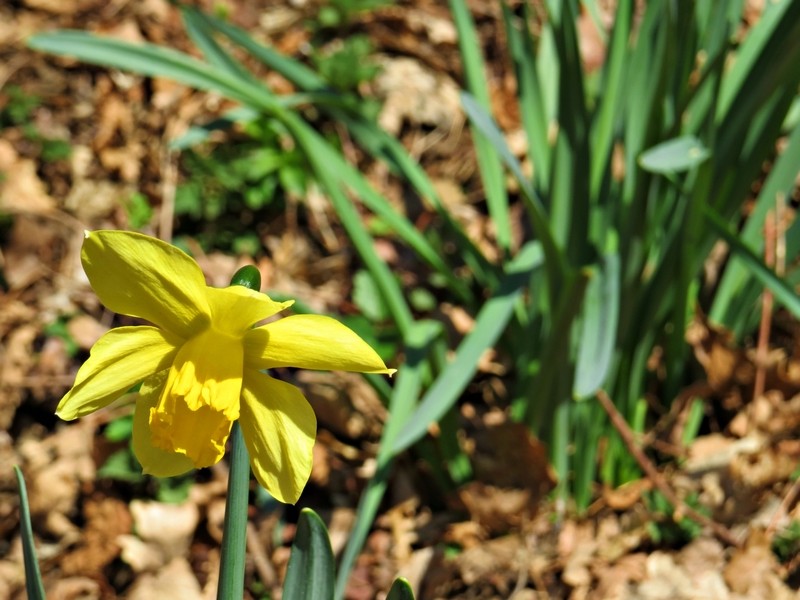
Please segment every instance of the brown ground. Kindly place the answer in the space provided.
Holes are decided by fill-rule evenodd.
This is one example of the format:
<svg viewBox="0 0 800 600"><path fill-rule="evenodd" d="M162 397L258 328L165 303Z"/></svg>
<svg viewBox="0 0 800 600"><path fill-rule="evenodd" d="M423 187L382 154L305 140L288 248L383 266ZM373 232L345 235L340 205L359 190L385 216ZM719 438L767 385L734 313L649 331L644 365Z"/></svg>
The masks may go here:
<svg viewBox="0 0 800 600"><path fill-rule="evenodd" d="M41 563L49 598L213 598L227 473L224 464L196 475L187 500L178 505L156 502L154 483L98 476L98 469L121 445L103 435L110 420L130 411L124 406L65 425L52 412L93 342L117 320L99 305L79 266L82 229L131 227L125 202L138 191L156 208L147 230L166 239L188 231L175 217L175 186L182 176L177 155L167 149L167 141L225 107L219 99L164 81L153 81L33 53L24 48L25 36L56 27L73 27L190 50L177 12L166 1L24 0L0 5L0 111L12 102L14 86L40 99L27 124L3 123L0 135L0 445L0 598L24 598L17 493L10 465L21 464L28 484ZM403 457L352 578L348 599L381 598L397 573L409 578L421 598L774 599L797 597L798 549L781 564L771 549L774 537L800 516L796 467L800 449L800 365L793 353L800 342L797 324L778 315L767 360L756 361L753 349L732 347L725 334L698 321L686 335L703 370L650 435L630 443L649 452L641 455L647 475L619 490L601 490L586 516L576 518L538 497L548 479L540 444L506 422L503 414L480 403L502 391L502 365L489 361L461 411L467 424L464 447L475 447L476 469L493 475L442 497L413 456ZM378 49L384 70L371 89L385 101L380 121L419 157L457 216L481 246L491 246L457 99L458 56L447 10L428 0L413 0L356 21L351 30L367 32ZM298 506L316 508L328 523L336 552L345 544L360 493L371 474L385 409L360 377L302 372L294 376L314 403L321 424L312 480ZM256 258L268 287L302 299L316 311L353 313L352 278L357 266L329 205L314 196L293 202L254 229L265 251ZM247 587L252 598L278 597L298 511L253 501ZM310 37L304 20L316 10L314 1L297 9L283 3L228 0L231 17L287 54L301 57ZM683 504L678 512L700 520L694 540L652 540L653 523L667 534L681 531L643 499L656 488L669 499L697 496L708 517ZM724 426L681 448L679 435L692 397L705 400L709 413L725 412ZM494 51L489 70L501 125L509 132L517 126L510 77ZM211 283L222 286L245 259L190 243ZM495 11L474 2L486 46L497 50L501 28ZM380 167L363 163L375 185L399 204L403 192ZM388 243L380 249L411 284L418 279L412 265ZM47 162L42 138L69 142L70 157ZM458 331L470 328L470 317L456 307L443 306L440 313ZM587 64L602 60L602 48L588 28L583 33ZM753 394L758 369L765 375L765 392ZM424 227L433 217L417 206L417 223ZM277 90L287 85L274 75L263 74ZM362 160L356 148L344 144L349 158ZM648 457L681 458L653 465Z"/></svg>

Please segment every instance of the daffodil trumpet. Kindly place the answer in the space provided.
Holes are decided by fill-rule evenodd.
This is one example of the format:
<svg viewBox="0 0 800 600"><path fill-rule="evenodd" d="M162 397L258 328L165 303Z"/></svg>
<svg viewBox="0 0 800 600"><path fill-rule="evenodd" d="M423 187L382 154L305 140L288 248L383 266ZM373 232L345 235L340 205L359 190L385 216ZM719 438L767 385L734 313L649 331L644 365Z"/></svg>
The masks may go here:
<svg viewBox="0 0 800 600"><path fill-rule="evenodd" d="M280 367L390 374L394 373L365 341L334 318L316 315L292 315L258 325L289 307L293 302L276 302L263 293L238 285L220 289L207 286L202 272L196 262L178 248L143 234L121 231L86 231L81 256L84 271L102 303L111 311L148 321L151 325L117 327L104 334L92 348L88 359L78 371L74 385L58 404L57 415L69 421L105 407L136 385L142 383L136 403L133 432L133 450L146 473L165 478L212 465L222 459L233 422L239 421L253 473L261 485L281 502L295 503L309 478L316 430L315 414L298 388L264 374L264 370Z"/></svg>

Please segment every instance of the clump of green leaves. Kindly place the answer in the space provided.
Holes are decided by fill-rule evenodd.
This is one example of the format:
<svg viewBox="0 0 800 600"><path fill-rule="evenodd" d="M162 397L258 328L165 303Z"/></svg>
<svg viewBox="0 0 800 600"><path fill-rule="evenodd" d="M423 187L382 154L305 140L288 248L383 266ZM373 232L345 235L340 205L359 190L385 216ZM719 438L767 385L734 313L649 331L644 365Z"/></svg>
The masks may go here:
<svg viewBox="0 0 800 600"><path fill-rule="evenodd" d="M349 32L351 22L361 13L391 4L389 0L331 0L328 4L322 7L315 15L310 27L314 33L312 46L311 61L317 73L331 88L347 96L351 106L356 107L359 112L370 120L375 119L380 109L380 102L375 99L362 97L359 92L362 85L373 80L381 70L373 57L374 47L367 35Z"/></svg>
<svg viewBox="0 0 800 600"><path fill-rule="evenodd" d="M130 227L137 230L142 228L152 221L153 214L153 210L146 196L140 192L136 192L129 197L125 204L125 209L127 214Z"/></svg>
<svg viewBox="0 0 800 600"><path fill-rule="evenodd" d="M69 141L55 138L50 138L42 135L31 123L23 127L26 138L39 146L39 157L43 162L50 163L68 159L72 151L71 145Z"/></svg>
<svg viewBox="0 0 800 600"><path fill-rule="evenodd" d="M182 154L182 165L186 179L176 188L175 211L179 221L179 232L193 234L204 247L253 254L260 248L259 239L252 230L252 223L265 221L270 215L280 214L288 198L302 199L310 182L309 168L302 153L290 143L278 123L274 120L256 119L243 125L241 135L235 142L188 150Z"/></svg>
<svg viewBox="0 0 800 600"><path fill-rule="evenodd" d="M34 94L30 94L17 85L10 85L5 91L5 102L0 111L0 129L19 126L25 139L37 146L39 159L47 163L56 162L68 158L71 153L71 147L68 141L46 136L40 132L33 121L34 112L41 104L41 98Z"/></svg>
<svg viewBox="0 0 800 600"><path fill-rule="evenodd" d="M340 91L356 91L360 84L371 81L379 73L380 68L371 58L374 48L369 38L365 35L354 35L344 39L330 49L315 51L312 55L312 60L319 74L329 82L331 86Z"/></svg>
<svg viewBox="0 0 800 600"><path fill-rule="evenodd" d="M19 85L10 85L4 90L5 101L0 111L0 128L3 129L10 127L19 126L31 121L35 109L41 105L41 98L35 95L27 93Z"/></svg>
<svg viewBox="0 0 800 600"><path fill-rule="evenodd" d="M694 520L685 516L676 521L674 516L675 508L669 500L658 490L653 490L644 495L645 504L652 519L646 526L651 540L654 544L672 547L685 545L698 537L702 531L702 526ZM709 515L708 509L699 503L699 495L694 491L685 498L686 504L701 514Z"/></svg>
<svg viewBox="0 0 800 600"><path fill-rule="evenodd" d="M675 399L686 382L692 360L684 331L699 311L742 338L757 326L755 305L766 285L792 314L800 316L800 305L790 283L795 272L780 280L763 262L765 214L791 195L797 173L796 156L800 128L786 120L800 81L800 48L787 52L787 42L800 36L800 4L785 1L767 4L757 23L740 40L741 6L707 1L693 3L647 2L643 11L634 0L616 3L610 31L596 10L575 2L500 3L509 55L513 64L521 126L526 138L527 173L492 116L491 94L475 21L465 0L449 1L458 33L466 90L461 102L473 128L477 159L488 209L500 249L513 256L515 215L508 209L518 198L509 193L506 170L518 181L519 197L545 262L529 279L530 299L525 317L507 327L508 352L518 366L511 414L547 443L560 482L557 494L572 497L580 509L590 505L596 477L613 486L628 480L637 465L594 398L602 388L632 427L641 416L642 399L656 389L659 398ZM608 43L599 73L587 73L581 61L578 22L584 8ZM713 292L706 296L703 264L720 238L732 253ZM773 155L778 135L791 140L770 171L742 228L742 206L753 194L752 182L761 176L763 161ZM702 407L696 405L692 431L703 421ZM655 349L660 357L658 370L648 366ZM797 257L798 244L786 253ZM646 418L653 409L644 405Z"/></svg>
<svg viewBox="0 0 800 600"><path fill-rule="evenodd" d="M68 319L65 317L61 317L56 320L44 326L43 333L48 337L57 337L63 341L66 354L70 357L74 357L77 353L79 349L77 344L69 330L68 325Z"/></svg>
<svg viewBox="0 0 800 600"><path fill-rule="evenodd" d="M794 519L787 528L777 534L773 540L771 546L773 552L779 560L783 563L789 562L800 553L800 521Z"/></svg>

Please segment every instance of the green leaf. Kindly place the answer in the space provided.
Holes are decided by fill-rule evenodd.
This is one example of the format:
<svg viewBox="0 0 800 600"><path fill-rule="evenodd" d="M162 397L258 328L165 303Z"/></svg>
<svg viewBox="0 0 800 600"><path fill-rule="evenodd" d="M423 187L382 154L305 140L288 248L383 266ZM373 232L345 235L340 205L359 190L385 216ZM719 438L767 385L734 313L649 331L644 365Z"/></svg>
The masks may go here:
<svg viewBox="0 0 800 600"><path fill-rule="evenodd" d="M28 39L28 45L31 49L62 55L72 56L87 63L117 68L152 77L164 77L199 89L219 92L235 100L269 111L280 111L280 105L264 86L257 82L242 80L239 73L224 70L180 52L148 43L135 44L113 38L98 36L88 32L71 30L58 30L52 32L35 35Z"/></svg>
<svg viewBox="0 0 800 600"><path fill-rule="evenodd" d="M128 448L123 448L111 454L97 471L97 478L107 478L130 483L139 483L146 477L141 473L141 468L133 458Z"/></svg>
<svg viewBox="0 0 800 600"><path fill-rule="evenodd" d="M192 125L183 135L169 142L170 148L176 150L184 150L207 140L213 131L226 131L232 129L236 124L245 123L253 121L259 117L259 112L250 107L244 106L240 106L224 112L221 116L202 125Z"/></svg>
<svg viewBox="0 0 800 600"><path fill-rule="evenodd" d="M414 600L414 596L413 591L409 583L406 579L401 577L395 580L385 600Z"/></svg>
<svg viewBox="0 0 800 600"><path fill-rule="evenodd" d="M785 281L776 275L774 271L768 267L764 263L750 248L743 244L735 234L731 232L726 224L712 208L705 206L705 215L706 221L718 235L730 245L732 253L742 261L760 283L771 290L776 300L791 312L796 318L800 318L800 298L792 287Z"/></svg>
<svg viewBox="0 0 800 600"><path fill-rule="evenodd" d="M484 304L477 316L473 330L466 336L457 350L455 359L450 363L427 391L413 415L408 419L392 445L392 454L396 454L407 448L424 436L430 424L439 420L457 400L476 372L478 361L483 352L494 344L503 332L513 312L513 308L522 291L528 283L532 272L543 263L542 246L537 242L531 242L525 246L509 264L496 294Z"/></svg>
<svg viewBox="0 0 800 600"><path fill-rule="evenodd" d="M409 291L409 302L414 309L421 312L427 312L435 310L438 306L438 302L435 296L428 290L424 288L415 288Z"/></svg>
<svg viewBox="0 0 800 600"><path fill-rule="evenodd" d="M158 479L158 488L156 494L156 498L158 502L173 504L183 504L188 498L191 490L195 483L194 477L189 474L178 477Z"/></svg>
<svg viewBox="0 0 800 600"><path fill-rule="evenodd" d="M365 316L373 322L385 320L389 316L389 312L378 287L369 272L365 270L360 270L354 275L353 282L353 290L352 294L354 303Z"/></svg>
<svg viewBox="0 0 800 600"><path fill-rule="evenodd" d="M194 11L183 11L182 14L187 33L209 62L224 71L235 74L243 80L251 79L253 75L241 64L232 57L212 38L211 26Z"/></svg>
<svg viewBox="0 0 800 600"><path fill-rule="evenodd" d="M132 416L126 416L115 419L108 424L103 433L106 439L111 442L119 442L131 439L132 436L133 420Z"/></svg>
<svg viewBox="0 0 800 600"><path fill-rule="evenodd" d="M681 439L681 443L686 448L697 436L705 414L706 402L700 398L694 398L691 402L689 413Z"/></svg>
<svg viewBox="0 0 800 600"><path fill-rule="evenodd" d="M429 367L428 357L434 342L442 333L441 325L437 322L424 320L414 322L405 338L404 361L403 368L399 370L389 403L389 417L384 428L377 457L377 466L375 474L369 481L361 497L356 513L356 520L352 528L345 548L340 559L335 592L335 598L339 600L343 599L350 572L368 534L385 492L394 456L393 443L395 436L411 415L422 385L423 378Z"/></svg>
<svg viewBox="0 0 800 600"><path fill-rule="evenodd" d="M472 96L462 92L461 96L462 106L472 124L482 133L498 154L505 165L517 181L523 194L535 233L541 241L545 259L545 265L551 289L554 290L558 288L557 282L564 273L564 258L557 245L549 224L547 212L531 181L524 175L520 164L509 148L501 131L492 118Z"/></svg>
<svg viewBox="0 0 800 600"><path fill-rule="evenodd" d="M152 219L153 215L153 211L146 196L140 192L136 192L130 196L128 200L125 204L125 208L128 216L130 227L136 230L140 229L147 225Z"/></svg>
<svg viewBox="0 0 800 600"><path fill-rule="evenodd" d="M576 399L586 398L594 394L604 382L608 373L614 353L619 312L620 261L618 254L612 253L605 256L601 268L597 269L588 283L583 308L583 318L579 343L573 394Z"/></svg>
<svg viewBox="0 0 800 600"><path fill-rule="evenodd" d="M502 251L508 252L511 245L511 231L508 194L506 189L501 162L494 144L485 138L485 134L480 131L475 133L474 140L476 155L490 216L496 233L498 245ZM450 6L458 36L459 49L462 61L466 86L477 104L488 113L490 109L490 99L488 78L475 25L465 0L450 0Z"/></svg>
<svg viewBox="0 0 800 600"><path fill-rule="evenodd" d="M408 220L397 214L384 198L376 193L360 173L348 165L339 152L330 145L310 126L297 115L286 114L283 121L299 145L305 152L320 185L328 196L354 246L379 289L397 327L405 334L414 319L403 294L402 289L386 263L376 252L373 239L364 228L363 218L341 184L348 183L347 187L363 193L362 198L371 209L394 222L399 233L401 225L408 228L407 233L411 236L405 240L422 256L427 250L434 251ZM422 245L415 245L412 238L416 238ZM380 203L368 202L380 199ZM437 255L435 259L441 262L441 258Z"/></svg>
<svg viewBox="0 0 800 600"><path fill-rule="evenodd" d="M783 151L775 160L743 227L737 234L737 238L757 254L763 255L765 222L770 211L776 209L776 200L780 199L781 206L791 196L798 170L796 157L800 151L800 121L791 131ZM709 316L711 320L723 324L738 335L742 335L751 324L753 313L749 300L753 299L757 290L752 284L751 274L744 264L734 256L726 267L722 278L715 294ZM791 264L798 251L791 242L798 238L787 233L787 264Z"/></svg>
<svg viewBox="0 0 800 600"><path fill-rule="evenodd" d="M788 527L777 533L772 541L771 548L774 553L781 563L786 563L790 561L800 553L800 521L796 520L792 520Z"/></svg>
<svg viewBox="0 0 800 600"><path fill-rule="evenodd" d="M20 523L23 548L23 556L26 578L26 592L29 600L45 600L45 595L34 544L26 486L20 468L15 464L14 468L20 495Z"/></svg>
<svg viewBox="0 0 800 600"><path fill-rule="evenodd" d="M71 155L72 149L69 141L55 139L43 138L41 141L41 153L40 157L42 161L49 163L54 162L68 158Z"/></svg>
<svg viewBox="0 0 800 600"><path fill-rule="evenodd" d="M550 162L552 157L548 134L547 115L540 78L537 69L535 43L528 24L534 20L530 17L530 7L527 2L522 4L522 18L516 20L507 2L503 2L502 6L505 28L508 39L508 50L515 69L518 92L520 114L528 145L528 154L531 164L535 165L533 179L536 189L545 194L549 187Z"/></svg>
<svg viewBox="0 0 800 600"><path fill-rule="evenodd" d="M797 35L800 30L800 5L790 0L778 0L766 4L765 9L757 22L750 30L739 48L734 61L723 82L718 107L718 117L733 118L744 127L752 117L751 107L758 105L773 92L773 86L777 83L789 83L792 79L786 75L790 72L796 72L796 59L798 50Z"/></svg>
<svg viewBox="0 0 800 600"><path fill-rule="evenodd" d="M609 176L614 138L614 129L625 104L620 100L626 92L624 85L625 73L629 60L628 44L634 12L634 2L622 1L617 3L617 10L614 20L612 36L603 70L603 81L602 92L598 100L599 107L591 130L593 159L591 164L590 191L592 198L598 198L603 179Z"/></svg>
<svg viewBox="0 0 800 600"><path fill-rule="evenodd" d="M481 252L470 240L443 204L435 188L425 172L399 141L364 116L361 112L349 109L334 102L320 102L318 108L350 129L353 136L366 151L384 162L395 172L406 178L420 196L430 202L443 220L447 228L455 235L460 253L475 273L476 277L484 283L494 281L490 266ZM276 71L286 78L307 94L331 94L327 82L316 72L300 62L285 56L273 49L258 43L244 31L225 22L198 12L215 30L226 36L272 70ZM385 207L386 201L372 191L345 161L333 166L333 171L344 173L343 180L359 194L370 209L379 214L426 260L447 279L449 286L458 294L462 301L469 302L473 300L472 294L444 262L436 248L429 252L416 237L414 228L405 219L389 215ZM342 160L337 152L331 156ZM183 9L197 12L194 8Z"/></svg>
<svg viewBox="0 0 800 600"><path fill-rule="evenodd" d="M699 165L709 157L710 153L700 140L691 135L687 135L663 142L647 150L641 154L638 161L640 166L647 171L658 174L677 173L684 172Z"/></svg>
<svg viewBox="0 0 800 600"><path fill-rule="evenodd" d="M334 563L332 550L326 526L320 517L313 510L305 508L301 511L288 565L283 591L283 598L295 600L327 600L333 598L334 582Z"/></svg>

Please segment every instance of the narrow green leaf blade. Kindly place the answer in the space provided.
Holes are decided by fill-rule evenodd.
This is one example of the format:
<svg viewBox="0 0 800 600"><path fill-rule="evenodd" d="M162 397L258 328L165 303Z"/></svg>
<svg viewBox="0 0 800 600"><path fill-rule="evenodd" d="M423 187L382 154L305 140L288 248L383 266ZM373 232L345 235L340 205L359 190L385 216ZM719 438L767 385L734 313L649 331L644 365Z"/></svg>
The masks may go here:
<svg viewBox="0 0 800 600"><path fill-rule="evenodd" d="M502 165L493 144L487 142L482 132L477 132L474 138L474 143L488 208L495 229L498 244L503 251L507 252L511 245L511 231L508 198L503 177ZM450 0L450 7L458 34L459 46L467 88L484 110L490 111L490 96L485 64L481 55L481 47L472 17L464 0Z"/></svg>
<svg viewBox="0 0 800 600"><path fill-rule="evenodd" d="M642 153L638 162L642 168L652 173L663 174L684 172L699 165L710 156L710 152L699 139L691 135L687 135L660 143Z"/></svg>
<svg viewBox="0 0 800 600"><path fill-rule="evenodd" d="M551 148L548 139L548 122L542 88L537 69L535 41L530 31L529 24L532 20L528 3L522 4L522 18L516 19L507 2L503 2L502 7L505 30L508 37L508 51L515 69L518 92L520 114L527 140L529 158L534 168L532 177L535 188L545 195L548 191L551 156Z"/></svg>
<svg viewBox="0 0 800 600"><path fill-rule="evenodd" d="M502 133L488 112L473 95L462 91L460 95L463 108L472 124L486 137L517 181L525 190L529 194L535 198L537 203L540 202L530 183L523 173L521 165L508 146Z"/></svg>
<svg viewBox="0 0 800 600"><path fill-rule="evenodd" d="M484 351L493 345L503 332L508 321L511 317L517 299L527 284L533 271L543 263L543 253L540 244L534 242L526 245L509 265L496 294L484 304L477 316L474 327L459 346L455 358L444 370L427 392L392 444L391 454L397 454L410 446L425 435L430 424L439 420L456 401L476 372L479 358Z"/></svg>
<svg viewBox="0 0 800 600"><path fill-rule="evenodd" d="M778 0L767 4L761 16L752 28L738 50L735 61L723 81L717 115L721 117L741 111L741 98L754 98L761 94L767 94L771 92L770 86L762 85L760 89L752 87L756 79L762 81L781 77L782 62L793 62L793 55L797 50L798 17L800 17L800 5L790 0ZM765 69L760 67L767 65L767 60L773 63L771 67ZM750 115L749 111L740 114ZM794 41L787 44L788 39ZM777 46L770 49L771 44Z"/></svg>
<svg viewBox="0 0 800 600"><path fill-rule="evenodd" d="M423 376L428 370L427 357L434 339L441 334L441 325L432 321L415 321L405 337L405 361L397 376L397 380L389 404L389 416L382 434L377 460L376 473L369 481L360 499L356 514L356 520L352 528L344 551L341 555L337 577L335 595L336 600L343 599L351 569L365 541L385 493L394 455L392 444L397 433L406 422L422 387Z"/></svg>
<svg viewBox="0 0 800 600"><path fill-rule="evenodd" d="M22 473L18 465L13 466L18 484L20 499L20 522L26 580L26 590L29 600L45 600L45 595L34 544L27 491Z"/></svg>
<svg viewBox="0 0 800 600"><path fill-rule="evenodd" d="M28 39L28 46L36 50L74 57L87 63L121 69L147 76L168 78L198 89L218 91L234 99L267 109L276 103L269 98L262 86L243 82L235 76L183 53L148 43L134 44L122 40L94 35L83 31L60 30L54 32L35 35Z"/></svg>
<svg viewBox="0 0 800 600"><path fill-rule="evenodd" d="M288 565L282 596L294 600L332 600L334 587L334 559L327 529L323 521L313 510L306 508L301 511Z"/></svg>
<svg viewBox="0 0 800 600"><path fill-rule="evenodd" d="M551 289L556 289L558 280L566 271L564 257L555 240L549 222L549 217L531 181L526 178L522 171L521 165L509 148L501 132L492 118L471 95L461 92L461 99L464 110L471 122L485 137L493 147L519 184L536 234L541 241L546 259L545 263Z"/></svg>
<svg viewBox="0 0 800 600"><path fill-rule="evenodd" d="M408 221L393 210L383 198L373 190L360 174L346 163L341 155L309 125L296 114L286 114L283 122L304 150L320 184L329 198L352 242L381 292L398 328L405 335L415 319L404 297L402 289L386 263L377 254L372 237L364 227L362 218L353 202L347 196L341 184L345 184L361 192L366 205L379 214L385 209L395 221L396 230L400 230L400 225L412 227ZM421 255L428 243L423 238L418 246L411 245ZM416 240L416 233L407 231Z"/></svg>
<svg viewBox="0 0 800 600"><path fill-rule="evenodd" d="M590 188L591 198L599 197L602 180L607 176L612 155L614 136L614 129L619 117L623 103L621 99L625 91L624 87L625 75L630 54L628 42L633 19L634 3L628 0L618 2L611 40L604 68L602 93L598 99L599 108L592 126L591 139L592 160L591 165Z"/></svg>
<svg viewBox="0 0 800 600"><path fill-rule="evenodd" d="M755 255L751 249L741 242L737 236L730 231L725 223L711 207L705 206L705 220L730 246L732 251L747 267L755 278L772 291L776 300L784 305L796 318L800 318L800 297L788 283L776 275L774 271L767 267L759 257Z"/></svg>
<svg viewBox="0 0 800 600"><path fill-rule="evenodd" d="M210 28L228 37L231 41L245 49L253 56L288 79L299 88L306 91L324 91L329 87L327 83L316 71L290 57L282 55L274 49L257 42L245 31L225 21L204 13L193 7L183 7L184 14L190 14L194 20L201 20Z"/></svg>
<svg viewBox="0 0 800 600"><path fill-rule="evenodd" d="M350 110L331 102L319 103L319 109L347 126L353 136L366 151L387 164L393 172L401 174L421 196L429 201L455 235L460 252L478 279L486 283L486 271L491 268L482 253L471 241L443 204L434 186L422 168L408 153L399 141L357 111ZM279 73L306 93L327 93L329 85L317 73L298 61L282 55L273 49L257 42L243 30L191 8L187 8L197 19L203 19L207 26L227 37L234 43L240 46L265 65ZM441 271L448 280L450 286L467 304L473 300L470 292L453 274L449 267ZM389 223L393 226L396 220L390 219ZM342 171L337 166L334 171ZM360 191L362 195L371 196Z"/></svg>
<svg viewBox="0 0 800 600"><path fill-rule="evenodd" d="M247 71L241 63L237 61L229 54L213 39L211 29L206 20L202 19L198 11L182 8L182 15L187 33L195 44L201 51L208 62L221 70L237 76L245 80L254 79L254 75Z"/></svg>
<svg viewBox="0 0 800 600"><path fill-rule="evenodd" d="M795 157L800 155L800 121L794 127L782 152L775 161L744 226L737 236L741 242L758 254L762 254L764 242L763 231L768 212L775 209L778 199L782 205L791 195L798 172L798 163ZM742 294L750 285L750 273L739 260L734 259L728 264L714 297L709 316L713 321L724 324L734 331L741 332L745 319L736 316L750 311L743 311ZM787 243L787 264L791 264L795 257L788 248L792 245ZM793 239L787 235L788 242Z"/></svg>

